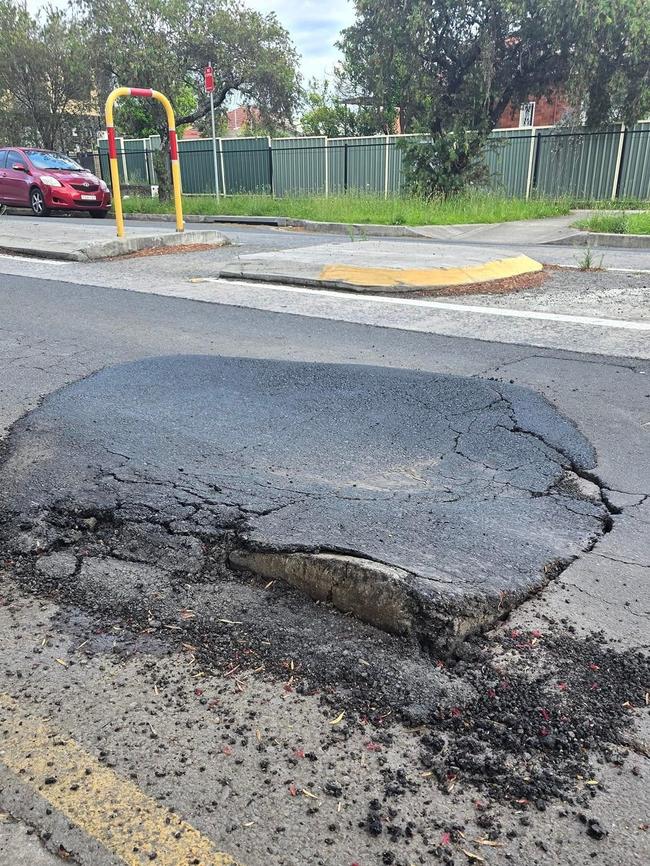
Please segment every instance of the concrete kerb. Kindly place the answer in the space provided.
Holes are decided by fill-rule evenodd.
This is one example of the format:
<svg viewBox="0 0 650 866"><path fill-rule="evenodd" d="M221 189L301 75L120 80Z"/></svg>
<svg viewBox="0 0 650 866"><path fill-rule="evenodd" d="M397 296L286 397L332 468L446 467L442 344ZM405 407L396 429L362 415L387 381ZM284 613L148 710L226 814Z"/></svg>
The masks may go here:
<svg viewBox="0 0 650 866"><path fill-rule="evenodd" d="M90 245L83 250L88 261L124 255L148 249L194 245L199 244L224 246L231 242L219 232L211 230L195 230L181 233L169 233L165 232L152 235L119 238Z"/></svg>
<svg viewBox="0 0 650 866"><path fill-rule="evenodd" d="M563 246L570 246L627 249L650 249L650 235L621 234L609 233L598 233L581 230L554 242Z"/></svg>
<svg viewBox="0 0 650 866"><path fill-rule="evenodd" d="M421 239L428 237L416 227L402 226L392 226L376 224L354 224L330 222L322 222L284 217L265 217L226 215L186 215L186 221L194 223L255 225L282 228L301 228L315 232L361 236L413 238ZM173 215L167 214L125 214L125 219L137 221L173 221Z"/></svg>
<svg viewBox="0 0 650 866"><path fill-rule="evenodd" d="M143 235L92 242L84 246L82 242L77 248L65 248L58 243L50 245L36 241L27 240L23 243L8 243L0 241L0 252L32 258L37 258L81 262L87 262L122 256L148 249L188 246L197 244L222 246L230 244L229 240L219 232L212 230L199 230L181 233L159 232L149 235Z"/></svg>
<svg viewBox="0 0 650 866"><path fill-rule="evenodd" d="M491 247L487 253L473 254L466 249L450 245L444 248L438 245L431 248L396 242L387 251L381 241L369 239L366 243L345 245L342 251L336 243L307 247L304 255L290 252L281 252L244 256L220 269L220 279L248 280L366 293L392 294L478 284L539 273L543 268L542 264L524 255L512 256L508 250Z"/></svg>

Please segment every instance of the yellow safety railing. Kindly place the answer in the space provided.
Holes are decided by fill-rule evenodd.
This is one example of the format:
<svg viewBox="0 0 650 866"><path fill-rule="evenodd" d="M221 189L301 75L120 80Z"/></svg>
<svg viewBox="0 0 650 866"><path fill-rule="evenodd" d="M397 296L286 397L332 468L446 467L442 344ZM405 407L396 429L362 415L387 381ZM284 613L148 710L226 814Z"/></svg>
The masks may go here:
<svg viewBox="0 0 650 866"><path fill-rule="evenodd" d="M174 112L171 104L165 95L155 90L147 88L119 87L111 92L107 99L105 107L105 113L108 141L108 151L117 233L118 237L124 237L124 224L114 124L113 113L113 105L118 98L127 96L157 99L163 106L166 112L169 132L169 146L176 218L176 229L179 233L184 231L184 225L182 209L182 201L181 180L176 129Z"/></svg>

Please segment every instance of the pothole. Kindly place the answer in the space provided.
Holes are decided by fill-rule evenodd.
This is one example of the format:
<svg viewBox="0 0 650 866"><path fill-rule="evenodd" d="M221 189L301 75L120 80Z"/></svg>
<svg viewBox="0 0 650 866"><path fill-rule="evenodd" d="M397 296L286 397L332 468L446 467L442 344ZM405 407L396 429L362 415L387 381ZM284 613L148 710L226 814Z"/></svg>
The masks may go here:
<svg viewBox="0 0 650 866"><path fill-rule="evenodd" d="M54 394L13 428L0 474L1 555L31 587L67 592L86 605L149 615L185 586L210 586L216 598L235 568L253 572L266 582L279 579L378 628L442 655L468 635L492 624L543 586L608 529L610 517L597 485L588 479L596 458L587 440L543 398L526 389L489 381L370 367L289 363L200 356L152 359L110 368Z"/></svg>

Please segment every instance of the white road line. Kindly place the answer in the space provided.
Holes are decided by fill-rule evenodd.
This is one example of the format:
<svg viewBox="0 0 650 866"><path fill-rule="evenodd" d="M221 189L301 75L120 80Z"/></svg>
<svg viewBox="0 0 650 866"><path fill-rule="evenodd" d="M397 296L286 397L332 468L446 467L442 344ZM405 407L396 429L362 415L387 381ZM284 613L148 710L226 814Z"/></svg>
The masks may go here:
<svg viewBox="0 0 650 866"><path fill-rule="evenodd" d="M604 270L618 272L635 273L646 274L650 274L650 269L631 268L615 267L609 267Z"/></svg>
<svg viewBox="0 0 650 866"><path fill-rule="evenodd" d="M56 265L74 264L74 262L64 260L37 258L25 256L14 255L6 253L0 253L0 259L9 259L19 261L23 263L37 264Z"/></svg>
<svg viewBox="0 0 650 866"><path fill-rule="evenodd" d="M361 301L406 306L452 312L474 313L479 315L496 316L589 325L602 327L646 331L650 331L650 322L624 320L526 310L488 306L483 306L405 298L390 297L307 288L249 281L236 281L230 282L217 278L205 278L199 281L219 284L226 288L236 286L243 288L260 289L298 294L313 295L347 301Z"/></svg>

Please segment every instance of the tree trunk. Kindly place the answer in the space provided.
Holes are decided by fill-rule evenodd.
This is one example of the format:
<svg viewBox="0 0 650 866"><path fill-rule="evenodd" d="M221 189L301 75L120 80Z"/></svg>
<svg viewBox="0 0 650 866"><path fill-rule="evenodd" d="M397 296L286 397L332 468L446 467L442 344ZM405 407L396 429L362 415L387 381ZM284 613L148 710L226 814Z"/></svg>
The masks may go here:
<svg viewBox="0 0 650 866"><path fill-rule="evenodd" d="M165 128L160 130L161 146L160 150L155 153L153 157L153 161L158 183L158 193L160 201L170 201L172 198L172 187L171 170L169 152L169 135L166 125Z"/></svg>

